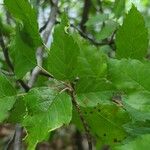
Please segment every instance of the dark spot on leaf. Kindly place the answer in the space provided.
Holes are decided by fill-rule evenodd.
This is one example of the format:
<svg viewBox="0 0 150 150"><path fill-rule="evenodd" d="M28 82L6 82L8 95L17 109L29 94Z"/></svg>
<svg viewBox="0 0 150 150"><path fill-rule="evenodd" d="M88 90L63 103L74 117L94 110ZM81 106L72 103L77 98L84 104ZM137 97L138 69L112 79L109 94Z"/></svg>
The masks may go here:
<svg viewBox="0 0 150 150"><path fill-rule="evenodd" d="M116 138L114 138L114 141L115 143L118 142Z"/></svg>
<svg viewBox="0 0 150 150"><path fill-rule="evenodd" d="M98 134L96 134L96 137L99 138Z"/></svg>
<svg viewBox="0 0 150 150"><path fill-rule="evenodd" d="M108 145L104 145L102 148L102 150L110 150L110 146Z"/></svg>
<svg viewBox="0 0 150 150"><path fill-rule="evenodd" d="M87 112L85 110L84 114L87 115Z"/></svg>
<svg viewBox="0 0 150 150"><path fill-rule="evenodd" d="M90 114L93 114L93 111L90 111Z"/></svg>
<svg viewBox="0 0 150 150"><path fill-rule="evenodd" d="M100 108L99 110L98 108L98 112L101 112Z"/></svg>
<svg viewBox="0 0 150 150"><path fill-rule="evenodd" d="M118 140L119 143L121 143L121 140Z"/></svg>
<svg viewBox="0 0 150 150"><path fill-rule="evenodd" d="M106 136L106 133L104 133L103 136Z"/></svg>

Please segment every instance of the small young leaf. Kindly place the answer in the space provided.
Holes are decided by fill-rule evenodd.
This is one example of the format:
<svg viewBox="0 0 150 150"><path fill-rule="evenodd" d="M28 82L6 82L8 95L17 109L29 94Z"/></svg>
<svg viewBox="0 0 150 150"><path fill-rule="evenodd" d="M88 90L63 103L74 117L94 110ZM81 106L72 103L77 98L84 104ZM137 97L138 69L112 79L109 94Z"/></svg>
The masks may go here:
<svg viewBox="0 0 150 150"><path fill-rule="evenodd" d="M109 20L106 24L96 36L97 40L101 40L107 38L112 35L115 30L117 29L118 25L118 23L112 20Z"/></svg>
<svg viewBox="0 0 150 150"><path fill-rule="evenodd" d="M109 16L108 14L99 14L97 15L92 17L86 22L86 26L92 26L96 24L96 23L100 23L105 21L108 20Z"/></svg>
<svg viewBox="0 0 150 150"><path fill-rule="evenodd" d="M119 18L121 15L122 17L123 12L124 14L125 8L125 1L127 0L115 0L114 7L113 6L113 11L116 17Z"/></svg>

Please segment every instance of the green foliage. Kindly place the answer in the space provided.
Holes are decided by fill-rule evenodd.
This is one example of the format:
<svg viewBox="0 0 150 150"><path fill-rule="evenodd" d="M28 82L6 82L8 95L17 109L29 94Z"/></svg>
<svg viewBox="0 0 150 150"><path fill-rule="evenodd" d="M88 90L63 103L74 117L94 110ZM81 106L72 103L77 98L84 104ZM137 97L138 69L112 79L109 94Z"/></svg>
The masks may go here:
<svg viewBox="0 0 150 150"><path fill-rule="evenodd" d="M150 67L149 69L150 64L148 63L141 62L138 60L131 59L127 60L128 59L124 59L118 60L114 59L109 61L109 66L110 78L111 80L116 86L119 90L123 90L127 92L127 91L140 90L150 91L150 86L149 88L150 83L149 79L150 71Z"/></svg>
<svg viewBox="0 0 150 150"><path fill-rule="evenodd" d="M9 25L3 23L3 20L1 15L0 17L0 33L6 36L10 36L14 31L14 29Z"/></svg>
<svg viewBox="0 0 150 150"><path fill-rule="evenodd" d="M96 36L98 40L101 40L106 38L112 35L117 28L118 27L118 23L112 20L109 20L106 24L97 35L98 36Z"/></svg>
<svg viewBox="0 0 150 150"><path fill-rule="evenodd" d="M37 18L35 11L31 6L29 2L26 0L12 0L14 1L8 0L4 0L5 5L8 10L15 18L20 20L23 24L23 29L24 29L22 33L22 38L25 40L31 40L33 41L29 41L35 46L39 46L41 44L41 40L38 33L38 29ZM28 38L26 38L26 35L28 35Z"/></svg>
<svg viewBox="0 0 150 150"><path fill-rule="evenodd" d="M120 28L116 36L116 40L117 52L116 51L117 58L127 58L142 59L146 56L148 47L148 32L145 26L144 20L142 16L135 6L133 4L132 8L126 16L126 17L123 24Z"/></svg>
<svg viewBox="0 0 150 150"><path fill-rule="evenodd" d="M68 30L67 32L68 26L69 26L67 20L66 22L66 18L62 18L62 22L60 25L56 26L54 33L54 42L53 42L49 53L48 60L48 70L56 79L63 80L71 80L75 78L75 76L74 71L77 66L77 57L79 52L79 48L77 44L73 39L72 35L69 35ZM65 40L65 44L64 42Z"/></svg>
<svg viewBox="0 0 150 150"><path fill-rule="evenodd" d="M138 138L131 142L129 142L129 143L122 146L116 148L116 150L127 150L125 149L132 150L144 150L148 148L149 146L150 139L150 135L148 134L146 135L144 135Z"/></svg>
<svg viewBox="0 0 150 150"><path fill-rule="evenodd" d="M46 87L40 87L42 88L37 88L30 91L24 98L24 100L26 104L28 113L25 117L23 123L23 124L26 128L28 132L28 135L26 139L29 145L29 149L34 149L37 143L38 142L45 139L48 135L48 131L49 132L58 128L65 124L67 124L70 122L72 114L72 104L69 96L65 93L58 92L54 90L50 89Z"/></svg>
<svg viewBox="0 0 150 150"><path fill-rule="evenodd" d="M7 79L4 75L0 74L0 98L8 96L11 96L16 95L16 90L11 83L8 78Z"/></svg>
<svg viewBox="0 0 150 150"><path fill-rule="evenodd" d="M108 14L99 14L95 16L90 18L89 19L86 23L87 26L92 26L96 24L94 23L100 23L104 21L108 20L109 16Z"/></svg>
<svg viewBox="0 0 150 150"><path fill-rule="evenodd" d="M26 73L28 71L33 68L36 64L35 51L37 47L42 45L41 39L39 33L38 34L38 29L37 18L34 10L31 6L27 0L21 0L23 1L15 0L13 1L9 0L5 0L4 2L9 12L15 17L18 24L16 27L16 33L15 37L13 37L12 47L14 59L14 69L16 74L18 78L22 78Z"/></svg>
<svg viewBox="0 0 150 150"><path fill-rule="evenodd" d="M107 58L105 54L104 55L101 51L97 51L99 50L93 46L89 45L88 43L83 41L84 40L80 38L78 39L75 38L79 46L80 50L78 55L79 55L77 59L77 66L75 70L76 70L76 75L80 78L89 77L93 77L97 78L101 77L105 77L107 73ZM77 36L76 34L75 36Z"/></svg>
<svg viewBox="0 0 150 150"><path fill-rule="evenodd" d="M4 0L4 4L6 8L12 16L10 25L6 26L2 18L0 18L0 31L4 38L0 38L1 52L0 63L0 68L1 72L0 77L0 122L5 122L14 124L18 123L25 128L27 134L24 139L28 146L28 150L34 150L38 142L44 141L49 139L50 132L70 123L73 123L81 132L85 130L83 124L85 123L91 135L97 149L99 149L106 145L115 150L119 150L130 149L128 150L149 149L150 121L150 63L148 59L148 32L142 15L134 5L128 13L125 18L122 25L118 28L119 24L124 17L123 15L126 10L125 5L126 0L106 1L101 1L104 7L101 7L99 1L92 0L95 7L89 10L90 13L85 22L85 31L77 28L70 24L66 13L60 18L59 14L56 22L52 19L54 25L54 34L52 31L52 43L50 49L47 43L43 43L44 54L43 67L41 66L37 72L37 76L41 75L39 79L35 80L34 88L28 89L26 84L33 74L29 73L37 66L35 54L38 47L42 46L42 41L39 32L36 13L34 9L30 4L28 0ZM40 3L41 7L36 5L35 1L32 1L38 12L38 7L43 9L47 6L47 2ZM67 0L60 2L60 11L64 5L68 4ZM4 61L8 67L11 62L15 70L5 67ZM74 24L79 23L77 19L70 19ZM102 8L111 13L105 14ZM23 79L24 83L18 81L18 79ZM56 9L53 5L51 11ZM4 74L11 76L9 79ZM103 52L104 48L107 52L107 54ZM111 5L111 8L104 8ZM25 94L23 88L27 91ZM80 34L76 33L76 29ZM81 15L81 12L76 13ZM12 24L15 28L11 27Z"/></svg>
<svg viewBox="0 0 150 150"><path fill-rule="evenodd" d="M127 112L121 108L120 108L113 104L108 104L106 105L100 104L93 108L82 108L82 110L84 114L85 119L86 119L91 131L96 138L97 139L97 143L99 146L102 145L109 144L107 145L115 146L120 143L127 138L128 134L123 127L123 125L130 121L130 119Z"/></svg>
<svg viewBox="0 0 150 150"><path fill-rule="evenodd" d="M102 79L91 77L87 77L85 78L81 78L78 82L76 86L77 95L78 97L78 101L79 101L81 106L95 106L99 103L105 103L109 102L110 97L112 96L115 89L111 83L106 79L102 78Z"/></svg>
<svg viewBox="0 0 150 150"><path fill-rule="evenodd" d="M8 112L13 106L14 102L15 104L15 100L16 90L15 89L10 82L5 76L1 75L0 76L0 122L4 121L8 116L9 115Z"/></svg>
<svg viewBox="0 0 150 150"><path fill-rule="evenodd" d="M127 0L115 0L114 7L113 6L113 11L114 13L117 18L121 17L124 13L125 9L125 1Z"/></svg>

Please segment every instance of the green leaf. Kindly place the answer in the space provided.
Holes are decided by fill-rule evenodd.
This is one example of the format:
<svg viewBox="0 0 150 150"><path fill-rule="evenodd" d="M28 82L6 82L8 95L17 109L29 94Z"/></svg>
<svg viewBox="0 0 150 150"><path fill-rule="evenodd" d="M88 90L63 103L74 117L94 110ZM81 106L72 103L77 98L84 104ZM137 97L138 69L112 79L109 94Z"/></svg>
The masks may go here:
<svg viewBox="0 0 150 150"><path fill-rule="evenodd" d="M14 40L11 46L13 59L14 63L14 69L15 73L18 78L22 78L25 74L36 66L36 61L35 54L36 48L32 47L27 43L23 40L22 39L21 34L22 30L20 28L19 30L19 25L16 33L16 37L15 35Z"/></svg>
<svg viewBox="0 0 150 150"><path fill-rule="evenodd" d="M119 29L116 36L116 45L117 49L116 54L117 58L127 58L142 59L146 56L148 48L148 31L146 27L145 26L144 20L141 14L136 8L133 4L132 8L127 15L122 26Z"/></svg>
<svg viewBox="0 0 150 150"><path fill-rule="evenodd" d="M149 78L150 74L150 63L148 62L141 62L138 60L129 60L124 59L120 60L110 60L109 63L109 71L110 79L115 87L120 91L122 91L123 95L124 106L125 108L130 114L133 118L134 120L138 120L145 121L145 120L150 118L150 105L149 101L150 97L150 82Z"/></svg>
<svg viewBox="0 0 150 150"><path fill-rule="evenodd" d="M0 122L4 121L8 116L9 115L8 112L13 106L15 102L15 99L14 95L16 95L16 91L15 89L10 82L5 76L1 75L0 76L0 84L1 82L0 87Z"/></svg>
<svg viewBox="0 0 150 150"><path fill-rule="evenodd" d="M18 78L22 78L26 73L36 66L36 60L35 53L37 48L42 45L42 42L39 34L38 27L37 18L34 9L33 9L28 1L28 0L4 0L5 5L8 11L16 18L16 22L18 23L16 29L16 33L15 37L13 36L11 48L13 54L11 55L13 56L12 58L14 62L14 69L15 73Z"/></svg>
<svg viewBox="0 0 150 150"><path fill-rule="evenodd" d="M67 32L68 24L62 18L63 22L61 24L55 27L54 36L54 41L52 44L51 49L48 56L48 70L56 79L63 80L71 80L75 78L75 76L74 71L77 65L77 57L79 52L79 48L77 43L74 40L72 36L68 33Z"/></svg>
<svg viewBox="0 0 150 150"><path fill-rule="evenodd" d="M112 86L111 82L106 79L100 78L102 79L96 78L92 78L86 77L88 78L83 78L79 79L79 80L76 85L76 89L78 101L81 106L86 106L86 107L90 106L95 106L99 103L100 104L109 103L110 99L113 95L113 91L116 89Z"/></svg>
<svg viewBox="0 0 150 150"><path fill-rule="evenodd" d="M95 23L100 23L105 21L108 20L109 16L108 14L100 14L93 16L90 18L89 19L86 23L86 26L91 26L97 24Z"/></svg>
<svg viewBox="0 0 150 150"><path fill-rule="evenodd" d="M135 121L136 120L144 121L146 120L150 120L150 100L149 102L150 96L150 92L144 91L136 91L138 92L131 93L123 97L123 98L125 105L126 110L131 114Z"/></svg>
<svg viewBox="0 0 150 150"><path fill-rule="evenodd" d="M11 83L5 76L0 74L0 98L4 98L3 97L16 95L16 90Z"/></svg>
<svg viewBox="0 0 150 150"><path fill-rule="evenodd" d="M114 7L113 6L113 11L116 17L118 18L122 16L125 10L125 0L115 0Z"/></svg>
<svg viewBox="0 0 150 150"><path fill-rule="evenodd" d="M149 145L150 141L150 134L146 134L148 135L144 135L137 138L133 141L131 141L128 143L118 147L117 146L115 150L144 150L149 149L150 143Z"/></svg>
<svg viewBox="0 0 150 150"><path fill-rule="evenodd" d="M27 135L26 140L29 145L29 149L34 149L36 144L40 141L44 140L48 135L48 131L49 132L58 128L65 124L69 123L72 117L72 103L70 97L65 93L59 93L55 91L48 88L36 88L38 89L33 89L26 95L24 99L28 110L28 114L25 118L24 123L23 123L26 128L28 132L28 137Z"/></svg>
<svg viewBox="0 0 150 150"><path fill-rule="evenodd" d="M128 134L123 127L123 125L130 121L128 114L121 108L117 107L116 105L110 104L104 105L106 104L100 104L95 107L90 107L82 108L82 111L87 122L90 128L90 130L95 137L99 148L97 149L100 149L99 145L107 145L111 146L111 147L121 143L123 141L127 138Z"/></svg>
<svg viewBox="0 0 150 150"><path fill-rule="evenodd" d="M78 61L76 69L76 73L79 78L86 77L105 77L107 73L107 58L105 54L104 54L95 47L90 45L81 38L76 35L75 35L74 39L76 40L80 48L80 52L78 57Z"/></svg>
<svg viewBox="0 0 150 150"><path fill-rule="evenodd" d="M24 117L26 114L26 108L25 103L23 99L23 97L19 96L21 97L17 97L16 99L16 103L15 101L14 105L10 111L9 118L8 116L7 122L12 123L21 123L23 121Z"/></svg>
<svg viewBox="0 0 150 150"><path fill-rule="evenodd" d="M2 35L7 36L9 36L13 33L14 29L14 28L9 25L5 24L2 16L0 14L0 33L2 33Z"/></svg>
<svg viewBox="0 0 150 150"><path fill-rule="evenodd" d="M0 98L0 122L4 121L9 115L8 111L9 112L10 111L14 104L16 100L15 97L11 96L6 96L8 97Z"/></svg>
<svg viewBox="0 0 150 150"><path fill-rule="evenodd" d="M127 132L131 135L129 139L126 140L127 143L129 141L127 140L132 140L136 137L146 134L150 134L150 120L138 121L132 120L132 122L128 123L124 126Z"/></svg>
<svg viewBox="0 0 150 150"><path fill-rule="evenodd" d="M118 23L112 20L109 20L101 30L98 34L97 32L96 38L97 40L101 40L107 38L112 35L115 30L117 29L118 25Z"/></svg>
<svg viewBox="0 0 150 150"><path fill-rule="evenodd" d="M143 63L137 60L133 60L129 59L130 60L125 59L117 60L114 59L113 61L112 58L109 62L109 79L111 80L118 90L122 90L126 92L140 90L142 90L150 92L150 82L149 78L150 74L150 63L143 62Z"/></svg>
<svg viewBox="0 0 150 150"><path fill-rule="evenodd" d="M14 1L10 0L4 0L5 5L9 12L17 19L21 20L23 23L24 28L26 32L27 35L28 33L28 39L25 35L23 38L25 39L23 40L32 39L32 42L30 41L35 47L41 45L41 39L39 34L38 29L37 17L34 9L33 9L28 1L29 0L12 0Z"/></svg>

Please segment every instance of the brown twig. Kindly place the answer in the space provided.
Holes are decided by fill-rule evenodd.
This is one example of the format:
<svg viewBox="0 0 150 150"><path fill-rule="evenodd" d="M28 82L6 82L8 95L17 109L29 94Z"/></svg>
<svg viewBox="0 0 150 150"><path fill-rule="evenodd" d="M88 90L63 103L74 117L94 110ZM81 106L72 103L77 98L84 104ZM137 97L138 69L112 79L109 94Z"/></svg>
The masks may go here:
<svg viewBox="0 0 150 150"><path fill-rule="evenodd" d="M31 89L29 87L23 80L19 79L17 80L20 84L24 89L26 93L27 92Z"/></svg>
<svg viewBox="0 0 150 150"><path fill-rule="evenodd" d="M84 6L81 20L80 25L81 30L84 32L86 32L86 28L85 23L87 22L89 15L91 3L91 0L84 0Z"/></svg>
<svg viewBox="0 0 150 150"><path fill-rule="evenodd" d="M87 35L87 34L83 32L77 27L72 24L70 26L77 30L82 37L86 39L92 44L96 46L110 45L110 46L114 44L114 41L112 37L111 40L106 39L106 40L101 42L97 41L91 37Z"/></svg>
<svg viewBox="0 0 150 150"><path fill-rule="evenodd" d="M86 135L88 143L89 149L90 150L92 150L92 137L90 133L88 125L86 121L83 116L82 112L79 105L78 104L76 100L76 96L75 91L73 86L72 85L70 92L70 96L71 94L72 101L77 111L79 116L84 128Z"/></svg>
<svg viewBox="0 0 150 150"><path fill-rule="evenodd" d="M102 1L101 0L97 0L97 2L99 6L99 10L102 14L103 12Z"/></svg>

